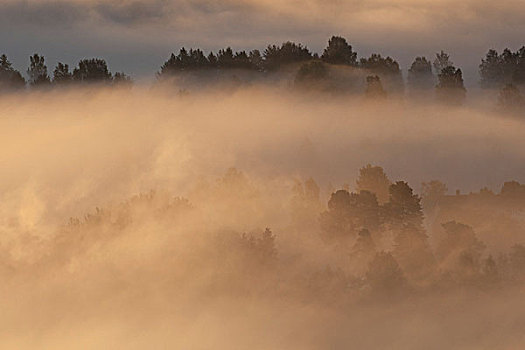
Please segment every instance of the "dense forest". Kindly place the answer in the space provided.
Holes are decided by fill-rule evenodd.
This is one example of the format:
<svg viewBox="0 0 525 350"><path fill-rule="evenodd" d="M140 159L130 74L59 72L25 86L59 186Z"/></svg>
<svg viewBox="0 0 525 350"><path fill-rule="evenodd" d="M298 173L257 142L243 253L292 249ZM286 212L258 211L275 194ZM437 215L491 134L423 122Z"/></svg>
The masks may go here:
<svg viewBox="0 0 525 350"><path fill-rule="evenodd" d="M461 105L465 100L467 91L464 85L462 70L454 65L449 55L441 50L432 60L425 57L416 57L409 68L405 80L398 62L393 58L374 53L368 57L359 57L344 37L332 36L322 54L312 53L305 45L289 42L278 45L270 45L262 51L258 50L234 52L230 47L206 54L200 48L182 49L177 54L173 53L157 72L157 82L176 81L176 86L183 91L224 83L236 86L265 80L274 83L276 79L283 79L296 89L337 94L345 93L364 94L369 98L384 98L390 95L398 96L407 93L411 99L434 98L443 103ZM35 54L30 57L26 80L13 66L5 54L0 57L0 91L18 91L25 88L38 89L74 84L98 83L129 86L133 80L123 72L111 74L105 60L96 58L82 60L72 69L66 64L59 62L50 75L43 56ZM481 61L479 68L481 88L499 90L498 103L502 110L519 113L523 112L525 100L521 91L525 83L525 46L514 52L506 48L501 54L491 49Z"/></svg>
<svg viewBox="0 0 525 350"><path fill-rule="evenodd" d="M447 186L438 180L423 183L420 196L404 181L392 182L381 167L368 165L360 169L354 192L347 185L329 195L327 203L322 203L323 192L312 178L296 182L288 196L289 232L273 232L271 228L242 232L225 228L199 233L191 244L191 249L180 258L170 258L162 263L166 271L178 271L176 264L184 264L189 271L187 276L178 276L188 283L199 275L207 276L199 293L209 290L219 294L250 295L264 293L286 298L318 298L341 302L346 300L354 302L369 298L406 298L417 294L462 288L494 291L503 286L521 285L525 280L525 245L520 244L524 223L511 217L513 212L525 210L525 186L515 181L505 182L499 194L483 188L479 193L447 195ZM193 220L202 221L208 209L223 218L226 211L251 216L262 197L256 185L241 171L231 167L217 182L201 183L190 192L191 200L153 191L135 196L124 202L104 209L99 208L81 218L72 218L61 227L55 238L39 249L49 249L31 264L21 265L3 253L1 274L6 278L14 274L25 274L37 267L44 270L73 265L75 260L117 240L130 239L136 231L153 223L158 231L147 234L161 240L165 250L181 253L177 245L182 238L170 234L185 226L189 233L203 229L199 223L196 228L187 224ZM304 261L309 254L306 242L315 242L317 254L328 254L319 266ZM498 247L497 238L504 235L507 245ZM425 216L434 217L434 226L428 224ZM480 236L497 241L486 245ZM280 237L288 237L288 243L280 243ZM478 233L469 223L483 229Z"/></svg>

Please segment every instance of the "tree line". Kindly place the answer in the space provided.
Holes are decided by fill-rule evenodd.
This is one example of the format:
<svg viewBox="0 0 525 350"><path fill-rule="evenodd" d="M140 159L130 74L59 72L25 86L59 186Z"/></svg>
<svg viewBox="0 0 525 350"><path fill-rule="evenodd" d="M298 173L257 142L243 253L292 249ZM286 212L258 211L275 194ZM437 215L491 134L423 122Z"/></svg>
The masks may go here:
<svg viewBox="0 0 525 350"><path fill-rule="evenodd" d="M430 281L440 286L465 285L485 287L507 281L524 280L525 245L515 243L509 252L493 256L494 252L488 252L487 245L479 239L473 227L458 221L449 219L439 224L441 234L434 238L435 243L430 245L428 232L424 220L424 208L427 213L435 210L435 206L446 197L447 186L438 181L423 183L422 195L417 195L406 181L391 182L382 167L369 165L360 169L355 192L351 192L348 187L333 192L325 208L318 217L320 235L324 242L350 256L350 263L367 266L363 272L364 280L370 287L390 293L409 284L424 286ZM498 197L514 208L521 208L525 203L525 186L515 181L505 182ZM311 178L301 186L297 200L301 205L299 209L309 211L303 202L319 202L319 188ZM464 208L455 205L456 215ZM389 242L390 249L386 250L384 242ZM495 202L496 207L502 203Z"/></svg>
<svg viewBox="0 0 525 350"><path fill-rule="evenodd" d="M23 89L28 85L32 88L42 88L54 86L64 86L73 83L96 83L119 84L131 84L131 78L124 73L120 72L113 74L109 71L107 64L105 60L96 58L80 60L75 68L70 69L69 65L59 62L54 69L52 78L49 74L44 56L36 54L30 56L27 71L27 80L23 77L21 73L15 69L13 67L7 56L4 54L0 56L0 92L11 91L15 91Z"/></svg>
<svg viewBox="0 0 525 350"><path fill-rule="evenodd" d="M157 73L157 79L172 77L182 73L211 70L238 70L258 72L262 74L275 72L286 66L300 65L294 81L301 86L309 86L329 78L328 68L332 66L347 66L366 73L366 95L370 97L385 97L386 92L383 86L384 81L388 80L397 92L402 92L405 86L399 64L394 58L375 53L367 57L358 58L358 54L344 37L333 36L321 55L312 52L304 45L291 42L286 42L280 45L270 45L262 52L256 49L251 51L235 51L230 47L206 54L200 48L181 48L177 55L173 52ZM105 60L97 58L81 60L76 67L71 70L67 64L58 63L50 76L43 56L33 54L27 72L27 81L11 64L6 55L0 56L0 91L25 88L26 84L32 87L37 87L66 84L71 82L82 83L92 82L131 83L130 77L123 73L111 74ZM464 101L466 94L462 70L454 65L447 53L442 51L437 53L433 61L421 56L415 58L409 69L406 82L410 95L416 97L434 92L440 100L460 104ZM491 48L481 62L479 69L481 88L500 89L499 101L502 107L509 109L525 107L525 101L519 87L525 84L525 46L514 52L506 48L501 54Z"/></svg>

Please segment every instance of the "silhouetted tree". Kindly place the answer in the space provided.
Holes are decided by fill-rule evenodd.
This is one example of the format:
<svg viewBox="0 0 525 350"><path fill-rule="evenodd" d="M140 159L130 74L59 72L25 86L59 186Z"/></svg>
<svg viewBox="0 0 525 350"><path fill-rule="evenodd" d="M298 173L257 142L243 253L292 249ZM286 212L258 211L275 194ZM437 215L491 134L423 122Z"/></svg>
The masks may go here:
<svg viewBox="0 0 525 350"><path fill-rule="evenodd" d="M395 60L390 57L385 58L378 54L373 54L368 58L360 58L360 67L367 70L371 73L378 76L387 84L386 87L391 86L397 91L403 91L403 82L401 72L399 65Z"/></svg>
<svg viewBox="0 0 525 350"><path fill-rule="evenodd" d="M413 95L419 92L423 92L434 88L434 76L432 72L432 66L430 62L424 57L416 57L414 61L408 71L408 84L410 91Z"/></svg>
<svg viewBox="0 0 525 350"><path fill-rule="evenodd" d="M284 65L292 63L296 63L309 60L313 58L311 53L308 48L300 44L296 44L292 42L285 42L280 47L275 45L268 46L264 52L265 65L268 70L277 69Z"/></svg>
<svg viewBox="0 0 525 350"><path fill-rule="evenodd" d="M488 51L488 52L479 67L481 79L481 86L487 88L491 88L500 86L503 82L503 73L502 69L501 60L499 56L497 51L492 49Z"/></svg>
<svg viewBox="0 0 525 350"><path fill-rule="evenodd" d="M389 190L390 192L390 197L389 202L385 204L386 214L390 223L397 228L402 228L411 227L421 231L423 230L423 214L420 197L416 194L414 194L412 189L405 181L398 181L391 185Z"/></svg>
<svg viewBox="0 0 525 350"><path fill-rule="evenodd" d="M525 112L525 99L518 88L512 84L507 84L500 92L498 102L499 106L503 111L511 113L517 113L517 114Z"/></svg>
<svg viewBox="0 0 525 350"><path fill-rule="evenodd" d="M241 52L236 52L234 56L234 67L237 69L253 69L253 67L248 55L245 51L239 51Z"/></svg>
<svg viewBox="0 0 525 350"><path fill-rule="evenodd" d="M311 227L316 224L322 207L320 201L320 189L316 182L311 177L303 183L298 180L293 188L293 196L291 202L291 214L295 225L302 226Z"/></svg>
<svg viewBox="0 0 525 350"><path fill-rule="evenodd" d="M406 287L407 283L402 270L396 260L391 253L383 252L378 252L370 263L366 275L366 280L374 292L387 295L392 293L396 294Z"/></svg>
<svg viewBox="0 0 525 350"><path fill-rule="evenodd" d="M447 186L439 180L433 180L429 182L423 182L421 191L422 199L423 206L428 209L432 209L439 201L441 199L445 196L448 190Z"/></svg>
<svg viewBox="0 0 525 350"><path fill-rule="evenodd" d="M365 69L369 70L375 74L378 74L383 76L392 75L396 75L400 74L400 70L399 65L395 60L390 57L383 58L380 54L373 54L368 58L361 58L360 62L360 66Z"/></svg>
<svg viewBox="0 0 525 350"><path fill-rule="evenodd" d="M354 233L355 227L351 217L349 214L351 210L351 202L350 193L345 190L339 190L332 194L328 204L328 211L321 214L320 221L321 227L323 231L323 236L326 240L331 241L337 240L343 238L343 239L352 237Z"/></svg>
<svg viewBox="0 0 525 350"><path fill-rule="evenodd" d="M45 59L43 56L39 56L37 53L30 57L30 65L27 71L29 78L29 84L32 86L44 86L50 84L50 79L47 72L47 67L45 64Z"/></svg>
<svg viewBox="0 0 525 350"><path fill-rule="evenodd" d="M485 247L485 246L482 242L478 240L472 227L455 221L451 221L441 225L445 231L445 237L439 242L436 250L437 254L441 260L445 260L452 254L457 254L467 250L472 253L478 261Z"/></svg>
<svg viewBox="0 0 525 350"><path fill-rule="evenodd" d="M427 278L434 268L434 258L431 250L428 244L428 238L423 227L423 221L424 217L421 205L421 201L420 197L416 195L407 183L402 181L398 181L390 186L390 201L384 205L384 208L386 221L394 233L394 246L393 255L400 264L409 277L415 280L421 280Z"/></svg>
<svg viewBox="0 0 525 350"><path fill-rule="evenodd" d="M525 84L525 46L522 46L517 52L517 66L515 71L513 75L513 79L514 83L519 84Z"/></svg>
<svg viewBox="0 0 525 350"><path fill-rule="evenodd" d="M198 49L190 49L189 53L189 57L188 68L191 69L201 69L206 68L209 66L209 62L202 50Z"/></svg>
<svg viewBox="0 0 525 350"><path fill-rule="evenodd" d="M438 244L436 251L439 258L442 261L441 266L459 282L473 282L480 278L482 270L481 258L485 245L480 241L477 238L472 227L455 221L451 221L442 225L445 231L445 236Z"/></svg>
<svg viewBox="0 0 525 350"><path fill-rule="evenodd" d="M345 38L337 36L332 36L328 43L328 45L325 49L321 57L322 61L331 64L336 64L354 66L358 65L357 57L357 53L352 50L352 46L348 44Z"/></svg>
<svg viewBox="0 0 525 350"><path fill-rule="evenodd" d="M443 68L438 76L438 84L436 87L436 92L439 100L442 102L459 105L463 103L465 99L466 95L466 88L465 90L461 69L457 69L453 66L449 66L444 68Z"/></svg>
<svg viewBox="0 0 525 350"><path fill-rule="evenodd" d="M374 252L375 252L375 244L373 240L369 230L365 228L364 228L359 231L358 236L353 248L352 249L352 254L368 254Z"/></svg>
<svg viewBox="0 0 525 350"><path fill-rule="evenodd" d="M25 86L25 80L19 72L13 68L11 63L5 54L0 56L0 92L23 89Z"/></svg>
<svg viewBox="0 0 525 350"><path fill-rule="evenodd" d="M432 251L428 242L428 238L423 229L410 224L400 227L396 227L394 231L394 248L392 253L409 278L416 281L430 280L435 266L435 260Z"/></svg>
<svg viewBox="0 0 525 350"><path fill-rule="evenodd" d="M217 64L218 68L223 68L221 69L228 68L233 68L235 67L234 56L233 50L229 47L228 48L219 50L218 54L217 55Z"/></svg>
<svg viewBox="0 0 525 350"><path fill-rule="evenodd" d="M69 68L68 64L64 64L59 62L55 68L53 74L53 83L58 84L66 84L71 82L73 78L73 76L69 69Z"/></svg>
<svg viewBox="0 0 525 350"><path fill-rule="evenodd" d="M322 213L320 219L321 227L323 231L323 236L326 240L334 242L345 242L346 240L355 238L358 232L364 228L370 231L377 231L382 223L381 209L374 194L367 191L362 191L358 194L349 192L345 190L337 190L331 197L328 203L328 210Z"/></svg>
<svg viewBox="0 0 525 350"><path fill-rule="evenodd" d="M313 61L302 64L296 75L295 80L295 84L304 87L311 87L316 86L322 81L328 78L328 70L324 63L320 61Z"/></svg>
<svg viewBox="0 0 525 350"><path fill-rule="evenodd" d="M514 53L510 50L505 48L500 56L500 67L502 76L500 81L503 83L520 83L514 80L515 75L519 62L519 53Z"/></svg>
<svg viewBox="0 0 525 350"><path fill-rule="evenodd" d="M215 56L211 53L208 59L200 49L192 49L188 52L183 46L180 50L178 56L172 53L170 57L163 65L159 74L159 76L167 76L172 75L179 72L204 69L212 66L216 66L217 62Z"/></svg>
<svg viewBox="0 0 525 350"><path fill-rule="evenodd" d="M516 181L508 181L503 184L501 191L500 190L501 195L507 198L514 198L516 199L525 198L525 185L523 185Z"/></svg>
<svg viewBox="0 0 525 350"><path fill-rule="evenodd" d="M252 50L249 54L249 60L253 69L260 71L264 70L264 60L259 50Z"/></svg>
<svg viewBox="0 0 525 350"><path fill-rule="evenodd" d="M359 176L356 182L358 192L359 191L369 191L373 193L377 196L379 203L386 203L389 199L390 193L389 191L391 183L384 171L382 167L378 166L372 166L371 164L367 164L367 165L359 170Z"/></svg>
<svg viewBox="0 0 525 350"><path fill-rule="evenodd" d="M257 264L268 264L274 261L277 256L277 250L275 246L275 236L269 228L266 228L264 232L259 237L255 237L252 235L248 235L244 234L241 236L242 244L247 251L247 257L254 260Z"/></svg>
<svg viewBox="0 0 525 350"><path fill-rule="evenodd" d="M114 74L113 79L113 84L123 87L125 86L130 87L133 83L133 81L131 77L122 72L118 72Z"/></svg>
<svg viewBox="0 0 525 350"><path fill-rule="evenodd" d="M513 52L507 48L499 55L497 51L492 49L488 51L485 57L480 64L479 69L481 80L481 86L485 88L498 88L510 84L517 85L525 83L525 47L522 47L519 51Z"/></svg>
<svg viewBox="0 0 525 350"><path fill-rule="evenodd" d="M211 53L207 56L208 63L211 68L217 68L217 57L213 52L209 52Z"/></svg>
<svg viewBox="0 0 525 350"><path fill-rule="evenodd" d="M73 77L74 81L79 82L93 83L102 82L108 82L112 80L112 76L108 69L106 61L102 59L95 59L84 59L79 62L77 67L73 70Z"/></svg>
<svg viewBox="0 0 525 350"><path fill-rule="evenodd" d="M446 53L443 51L439 52L441 53L436 53L436 57L433 63L435 71L438 75L446 68L454 65L452 61L450 60L450 56Z"/></svg>
<svg viewBox="0 0 525 350"><path fill-rule="evenodd" d="M366 81L367 84L365 92L365 96L370 99L379 99L386 98L387 94L383 87L380 77L376 75L377 76L367 76Z"/></svg>

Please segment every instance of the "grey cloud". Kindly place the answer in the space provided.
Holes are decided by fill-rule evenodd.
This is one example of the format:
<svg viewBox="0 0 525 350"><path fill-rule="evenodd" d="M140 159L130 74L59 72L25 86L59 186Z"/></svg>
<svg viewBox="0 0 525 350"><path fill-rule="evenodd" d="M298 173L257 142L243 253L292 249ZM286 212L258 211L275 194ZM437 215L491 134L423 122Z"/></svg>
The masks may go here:
<svg viewBox="0 0 525 350"><path fill-rule="evenodd" d="M29 25L49 27L68 25L78 22L85 18L90 11L89 7L83 4L73 3L62 1L44 2L38 3L26 1L21 1L13 2L0 2L0 16L2 27L6 24L17 27L21 25Z"/></svg>
<svg viewBox="0 0 525 350"><path fill-rule="evenodd" d="M134 2L121 4L105 3L101 3L94 6L94 11L105 20L112 23L127 25L163 20L169 15L170 11L166 4L166 1L132 1Z"/></svg>

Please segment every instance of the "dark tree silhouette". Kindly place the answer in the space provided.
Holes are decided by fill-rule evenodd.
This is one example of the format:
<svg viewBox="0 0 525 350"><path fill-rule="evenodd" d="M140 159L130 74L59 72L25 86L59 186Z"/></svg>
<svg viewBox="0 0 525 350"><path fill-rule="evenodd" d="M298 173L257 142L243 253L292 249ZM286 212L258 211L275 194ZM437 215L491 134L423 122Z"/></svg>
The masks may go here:
<svg viewBox="0 0 525 350"><path fill-rule="evenodd" d="M264 56L266 68L271 70L280 68L282 66L293 63L296 63L309 60L313 58L311 53L308 48L300 44L296 44L292 42L285 42L280 47L275 45L268 46L264 52L263 56Z"/></svg>
<svg viewBox="0 0 525 350"><path fill-rule="evenodd" d="M251 67L259 71L263 71L264 69L264 60L259 50L252 50L249 54L249 60L251 64Z"/></svg>
<svg viewBox="0 0 525 350"><path fill-rule="evenodd" d="M408 71L408 84L410 91L411 95L416 95L420 92L429 91L427 90L433 89L435 83L434 80L434 76L432 72L432 66L430 62L424 57L416 57L414 61Z"/></svg>
<svg viewBox="0 0 525 350"><path fill-rule="evenodd" d="M498 102L499 106L503 111L516 114L520 114L525 113L525 99L518 88L512 84L508 84L503 88L502 88L499 95Z"/></svg>
<svg viewBox="0 0 525 350"><path fill-rule="evenodd" d="M517 198L515 199L525 198L525 185L523 185L516 181L508 181L503 184L501 191L501 195L507 198Z"/></svg>
<svg viewBox="0 0 525 350"><path fill-rule="evenodd" d="M370 99L381 99L386 98L387 94L382 85L381 80L379 76L375 75L376 76L367 76L366 81L367 84L365 92L365 96Z"/></svg>
<svg viewBox="0 0 525 350"><path fill-rule="evenodd" d="M0 56L0 92L23 89L25 86L25 80L19 72L13 68L11 63L5 54Z"/></svg>
<svg viewBox="0 0 525 350"><path fill-rule="evenodd" d="M361 58L360 62L360 66L365 69L369 70L375 74L386 76L391 75L397 75L401 73L400 71L399 64L395 60L390 57L383 58L380 54L373 54L368 58Z"/></svg>
<svg viewBox="0 0 525 350"><path fill-rule="evenodd" d="M293 188L293 196L291 200L291 214L295 225L299 226L310 227L317 224L320 211L322 207L320 201L320 189L314 179L310 178L303 183L301 181L297 181Z"/></svg>
<svg viewBox="0 0 525 350"><path fill-rule="evenodd" d="M373 54L368 58L361 58L359 66L373 74L378 76L385 82L387 87L391 87L396 91L403 91L403 81L401 71L398 64L395 60L390 57L385 58L378 54Z"/></svg>
<svg viewBox="0 0 525 350"><path fill-rule="evenodd" d="M296 75L295 80L295 84L305 88L317 86L319 83L328 78L328 70L324 63L320 61L313 61L302 64Z"/></svg>
<svg viewBox="0 0 525 350"><path fill-rule="evenodd" d="M30 57L30 65L27 71L29 78L29 84L32 86L45 86L50 84L50 79L48 75L47 68L45 64L45 58L42 56L37 55L39 54L35 54Z"/></svg>
<svg viewBox="0 0 525 350"><path fill-rule="evenodd" d="M415 195L411 187L405 182L399 181L390 186L390 201L384 205L386 221L394 233L394 241L395 245L393 254L409 277L415 280L422 280L427 279L434 268L434 258L431 250L428 244L428 238L423 227L423 221L424 217L419 196Z"/></svg>
<svg viewBox="0 0 525 350"><path fill-rule="evenodd" d="M332 194L328 204L328 211L321 214L320 221L324 238L328 241L332 241L340 239L341 237L346 238L353 236L355 227L349 214L351 210L351 202L350 193L345 190L339 190Z"/></svg>
<svg viewBox="0 0 525 350"><path fill-rule="evenodd" d="M485 88L492 88L500 86L503 82L503 73L502 69L501 60L497 51L492 49L488 51L488 52L479 67L481 79L481 86Z"/></svg>
<svg viewBox="0 0 525 350"><path fill-rule="evenodd" d="M379 293L387 293L385 294L393 293L395 294L406 287L407 283L402 270L396 260L391 253L379 252L375 256L370 263L366 275L366 280L374 292Z"/></svg>
<svg viewBox="0 0 525 350"><path fill-rule="evenodd" d="M322 213L320 219L321 227L323 231L323 237L330 242L344 243L346 240L355 238L358 232L364 228L372 232L377 231L382 223L381 209L374 194L367 191L362 191L358 194L349 192L345 190L339 190L333 193L328 203L328 210Z"/></svg>
<svg viewBox="0 0 525 350"><path fill-rule="evenodd" d="M203 52L199 49L190 49L189 53L184 47L180 49L178 56L172 53L169 59L165 62L161 68L160 75L170 75L174 74L178 72L186 71L203 69L211 66L210 59L206 58ZM210 57L213 62L213 67L217 64L215 55L213 58Z"/></svg>
<svg viewBox="0 0 525 350"><path fill-rule="evenodd" d="M429 182L423 182L421 191L423 207L426 209L430 209L434 208L437 204L446 194L448 190L447 185L438 180L433 180Z"/></svg>
<svg viewBox="0 0 525 350"><path fill-rule="evenodd" d="M371 164L367 164L367 165L359 170L359 176L356 182L358 192L359 191L369 191L373 193L377 196L379 203L386 203L389 199L390 194L390 190L391 181L389 180L382 167L378 166L372 166Z"/></svg>
<svg viewBox="0 0 525 350"><path fill-rule="evenodd" d="M439 243L436 250L438 257L442 260L447 259L452 254L464 253L464 251L468 251L471 255L475 257L478 263L485 246L482 242L478 240L472 227L455 221L451 221L441 225L445 231L445 236Z"/></svg>
<svg viewBox="0 0 525 350"><path fill-rule="evenodd" d="M438 77L438 84L436 87L436 91L438 99L442 102L457 105L461 104L464 102L466 95L466 88L465 90L461 69L457 68L453 66L449 66L442 69Z"/></svg>
<svg viewBox="0 0 525 350"><path fill-rule="evenodd" d="M248 55L245 51L239 51L241 52L236 52L233 59L234 63L234 68L239 69L253 69L253 67Z"/></svg>
<svg viewBox="0 0 525 350"><path fill-rule="evenodd" d="M354 66L358 65L357 57L357 53L352 50L352 46L348 44L345 38L337 36L331 36L333 37L329 40L327 48L325 48L323 53L321 57L322 61L330 64L334 64Z"/></svg>
<svg viewBox="0 0 525 350"><path fill-rule="evenodd" d="M277 250L275 246L275 236L269 228L266 228L264 232L259 237L255 237L252 235L243 234L241 237L241 242L243 247L244 247L247 258L251 259L255 263L265 265L273 262L277 256Z"/></svg>
<svg viewBox="0 0 525 350"><path fill-rule="evenodd" d="M118 72L114 74L113 79L113 84L123 87L131 87L131 86L133 83L133 81L131 77L122 72Z"/></svg>
<svg viewBox="0 0 525 350"><path fill-rule="evenodd" d="M227 48L219 51L217 55L217 66L222 69L233 68L235 67L234 54L233 50L229 47Z"/></svg>
<svg viewBox="0 0 525 350"><path fill-rule="evenodd" d="M74 81L79 82L91 83L108 82L112 81L112 76L108 69L106 61L102 59L85 59L80 61L76 67L73 72L73 77Z"/></svg>
<svg viewBox="0 0 525 350"><path fill-rule="evenodd" d="M517 85L525 83L525 47L522 47L519 51L513 52L507 48L499 55L497 51L492 49L488 51L485 57L480 64L479 69L481 80L481 86L485 88L501 88L502 86L510 84Z"/></svg>
<svg viewBox="0 0 525 350"><path fill-rule="evenodd" d="M435 71L438 75L441 74L442 70L446 68L454 65L452 61L450 60L450 56L446 53L443 51L439 52L441 53L436 53L436 58L435 58L433 63Z"/></svg>
<svg viewBox="0 0 525 350"><path fill-rule="evenodd" d="M421 205L421 200L418 195L413 193L413 189L405 181L398 181L390 186L390 200L385 205L388 221L394 226L398 228L403 228L410 227L422 231L423 229L423 213Z"/></svg>
<svg viewBox="0 0 525 350"><path fill-rule="evenodd" d="M207 56L208 63L211 68L217 68L217 57L213 52L209 52L211 53Z"/></svg>
<svg viewBox="0 0 525 350"><path fill-rule="evenodd" d="M451 221L442 225L445 231L445 236L438 244L436 251L437 255L441 261L442 268L451 275L456 280L461 283L476 282L481 277L482 271L482 267L481 256L485 247L483 243L477 239L473 229L469 226L455 221Z"/></svg>
<svg viewBox="0 0 525 350"><path fill-rule="evenodd" d="M375 244L373 240L369 230L364 228L359 231L357 239L352 249L352 255L365 256L372 254L370 253L375 253Z"/></svg>
<svg viewBox="0 0 525 350"><path fill-rule="evenodd" d="M71 82L72 82L73 76L69 69L69 68L68 64L64 64L59 62L55 68L53 74L53 83L58 84L67 84Z"/></svg>

